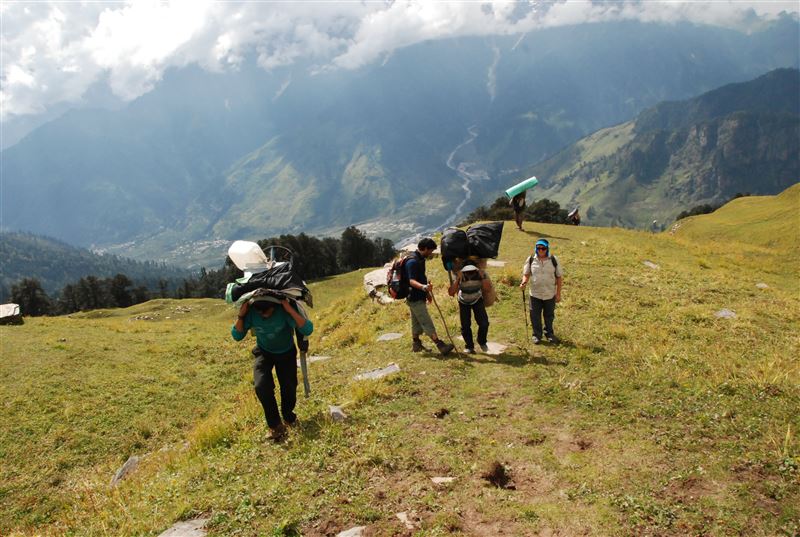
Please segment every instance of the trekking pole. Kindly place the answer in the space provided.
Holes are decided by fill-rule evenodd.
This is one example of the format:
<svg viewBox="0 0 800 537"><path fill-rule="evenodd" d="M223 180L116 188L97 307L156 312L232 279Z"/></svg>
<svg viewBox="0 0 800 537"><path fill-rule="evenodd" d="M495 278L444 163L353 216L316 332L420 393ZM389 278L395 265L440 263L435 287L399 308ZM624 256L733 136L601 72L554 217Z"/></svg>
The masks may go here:
<svg viewBox="0 0 800 537"><path fill-rule="evenodd" d="M308 379L307 360L307 355L309 347L309 340L297 329L295 329L295 333L300 353L299 357L304 389L304 394L307 399L310 393L310 384Z"/></svg>
<svg viewBox="0 0 800 537"><path fill-rule="evenodd" d="M528 333L527 312L525 296L525 290L521 289L522 296L523 314L526 329L525 330L525 334L526 341L528 337Z"/></svg>
<svg viewBox="0 0 800 537"><path fill-rule="evenodd" d="M300 351L300 362L303 381L304 389L304 394L307 399L310 393L310 384L308 379L307 362L307 355L306 351Z"/></svg>
<svg viewBox="0 0 800 537"><path fill-rule="evenodd" d="M453 340L443 314L435 298L435 295L430 291L430 295L439 313L446 331L448 337L450 341L457 353L459 357L463 359L463 357L457 346L455 344Z"/></svg>

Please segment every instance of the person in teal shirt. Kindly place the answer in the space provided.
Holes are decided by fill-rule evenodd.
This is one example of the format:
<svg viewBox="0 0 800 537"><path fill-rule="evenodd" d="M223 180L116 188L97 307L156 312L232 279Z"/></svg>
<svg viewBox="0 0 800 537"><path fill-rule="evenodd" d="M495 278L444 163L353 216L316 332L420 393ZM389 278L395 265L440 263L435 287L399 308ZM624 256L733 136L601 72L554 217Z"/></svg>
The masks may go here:
<svg viewBox="0 0 800 537"><path fill-rule="evenodd" d="M256 394L263 408L268 426L275 441L279 441L286 435L286 425L292 426L298 421L294 412L298 382L296 360L297 352L294 341L294 330L305 336L309 336L313 331L313 323L302 316L285 298L280 304L263 300L259 300L252 303L246 302L241 306L237 319L231 330L231 334L234 340L241 341L250 329L255 334L257 346L251 351L255 357L254 368L254 385ZM281 404L279 413L274 391L275 386L272 371L274 366L280 389Z"/></svg>

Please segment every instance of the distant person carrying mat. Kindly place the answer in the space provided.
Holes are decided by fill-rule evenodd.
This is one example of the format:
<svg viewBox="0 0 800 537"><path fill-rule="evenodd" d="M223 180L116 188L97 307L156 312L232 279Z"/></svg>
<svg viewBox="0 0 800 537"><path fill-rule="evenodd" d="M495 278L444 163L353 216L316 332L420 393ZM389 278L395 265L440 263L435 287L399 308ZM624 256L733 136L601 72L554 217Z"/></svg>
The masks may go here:
<svg viewBox="0 0 800 537"><path fill-rule="evenodd" d="M297 418L294 412L298 382L296 360L297 352L294 341L294 330L305 336L309 336L313 331L312 321L303 317L287 299L282 299L279 304L265 300L245 301L240 308L237 319L231 330L232 338L237 341L242 340L251 328L255 334L257 345L252 352L255 358L254 367L254 385L256 394L263 408L268 427L275 442L282 440L286 434L286 425L296 425ZM274 392L275 386L272 373L273 366L276 372L280 389L281 403L280 414Z"/></svg>
<svg viewBox="0 0 800 537"><path fill-rule="evenodd" d="M515 216L515 220L518 230L523 230L522 225L524 218L524 211L526 207L526 192L524 191L511 198L510 203L514 211Z"/></svg>
<svg viewBox="0 0 800 537"><path fill-rule="evenodd" d="M550 343L558 343L559 339L554 334L553 325L555 314L556 303L561 301L562 279L563 281L562 270L555 256L550 255L549 242L545 239L539 239L535 245L535 252L527 258L523 267L523 275L520 288L524 289L530 281L530 312L533 329L533 344L539 344L543 339L542 315L544 318L544 334Z"/></svg>

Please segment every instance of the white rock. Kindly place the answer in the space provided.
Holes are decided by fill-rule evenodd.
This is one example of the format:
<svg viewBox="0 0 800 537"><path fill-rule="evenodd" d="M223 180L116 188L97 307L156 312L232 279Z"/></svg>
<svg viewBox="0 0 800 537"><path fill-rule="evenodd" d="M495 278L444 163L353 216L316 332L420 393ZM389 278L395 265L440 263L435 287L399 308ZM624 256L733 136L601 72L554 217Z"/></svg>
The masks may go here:
<svg viewBox="0 0 800 537"><path fill-rule="evenodd" d="M350 529L341 532L337 534L337 537L361 537L366 529L366 526L357 526Z"/></svg>
<svg viewBox="0 0 800 537"><path fill-rule="evenodd" d="M402 337L402 335L398 333L386 333L377 338L377 341L390 341L398 339Z"/></svg>
<svg viewBox="0 0 800 537"><path fill-rule="evenodd" d="M491 259L487 261L487 265L491 267L505 267L507 263L506 261L496 260Z"/></svg>
<svg viewBox="0 0 800 537"><path fill-rule="evenodd" d="M731 310L727 309L724 309L720 310L715 313L715 317L720 318L736 318L737 316L735 312Z"/></svg>
<svg viewBox="0 0 800 537"><path fill-rule="evenodd" d="M204 537L207 533L204 528L209 519L207 518L200 518L191 520L178 522L170 528L159 535L159 537Z"/></svg>
<svg viewBox="0 0 800 537"><path fill-rule="evenodd" d="M756 287L760 289L766 289L770 287L765 283L761 282L763 283L760 283L756 284Z"/></svg>
<svg viewBox="0 0 800 537"><path fill-rule="evenodd" d="M646 260L647 261L643 261L643 264L648 267L652 269L658 269L661 267L660 266L650 261Z"/></svg>
<svg viewBox="0 0 800 537"><path fill-rule="evenodd" d="M489 350L485 353L488 355L499 355L503 353L507 349L507 345L500 344L495 342L487 342L487 346Z"/></svg>
<svg viewBox="0 0 800 537"><path fill-rule="evenodd" d="M452 483L455 479L454 477L432 477L431 480L434 484L440 485Z"/></svg>
<svg viewBox="0 0 800 537"><path fill-rule="evenodd" d="M121 480L125 478L131 473L136 470L140 461L140 457L133 455L135 456L130 456L128 460L120 467L112 479L110 483L112 487L117 485Z"/></svg>
<svg viewBox="0 0 800 537"><path fill-rule="evenodd" d="M415 528L415 524L411 520L406 512L400 512L395 515L405 526L407 529L412 530Z"/></svg>
<svg viewBox="0 0 800 537"><path fill-rule="evenodd" d="M378 379L393 373L400 372L400 367L395 363L391 363L384 368L373 370L363 373L359 374L354 377L355 380Z"/></svg>
<svg viewBox="0 0 800 537"><path fill-rule="evenodd" d="M329 414L334 422L339 422L347 420L347 416L341 407L333 405L329 405Z"/></svg>

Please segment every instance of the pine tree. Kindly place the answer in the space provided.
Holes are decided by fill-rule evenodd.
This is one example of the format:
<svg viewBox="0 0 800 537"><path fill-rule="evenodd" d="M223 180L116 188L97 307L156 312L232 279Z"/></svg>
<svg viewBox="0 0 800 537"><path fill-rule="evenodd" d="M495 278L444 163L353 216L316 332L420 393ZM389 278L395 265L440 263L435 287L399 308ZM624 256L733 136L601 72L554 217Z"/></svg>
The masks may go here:
<svg viewBox="0 0 800 537"><path fill-rule="evenodd" d="M25 278L18 283L12 286L11 297L12 302L20 305L20 311L23 315L34 316L40 316L50 313L51 301L42 288L39 280L32 278Z"/></svg>

